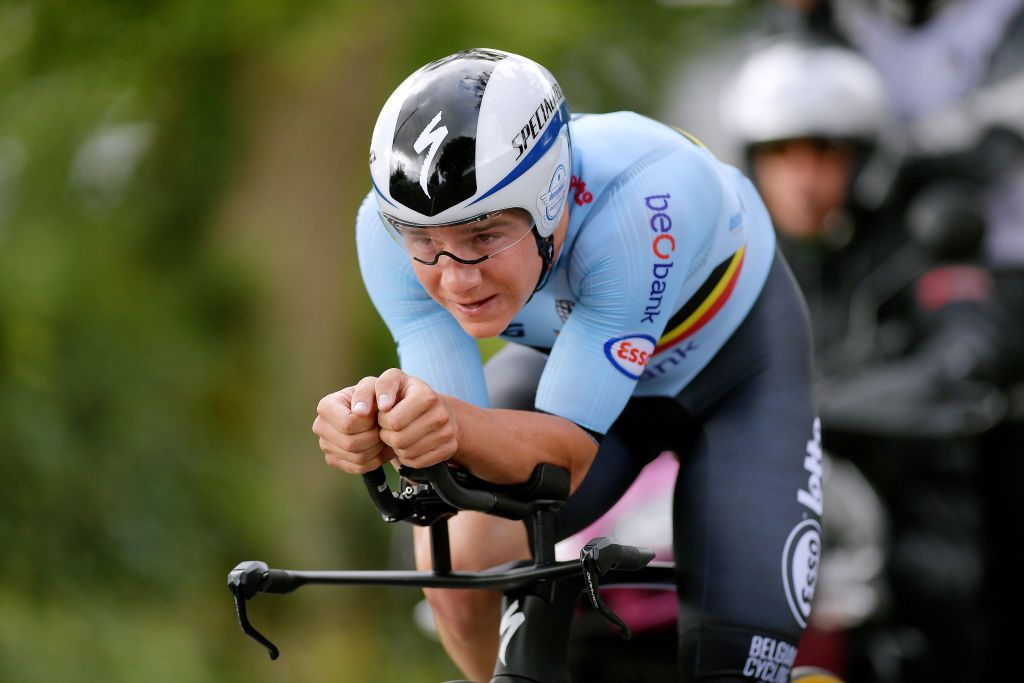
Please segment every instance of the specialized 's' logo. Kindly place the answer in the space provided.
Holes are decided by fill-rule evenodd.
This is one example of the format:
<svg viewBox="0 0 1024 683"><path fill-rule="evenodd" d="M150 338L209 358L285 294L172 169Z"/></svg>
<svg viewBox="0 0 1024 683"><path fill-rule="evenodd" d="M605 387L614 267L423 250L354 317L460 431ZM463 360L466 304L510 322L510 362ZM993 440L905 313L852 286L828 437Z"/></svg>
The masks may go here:
<svg viewBox="0 0 1024 683"><path fill-rule="evenodd" d="M656 340L649 335L635 334L609 339L604 346L604 352L614 367L628 377L632 379L639 379L643 372L648 360L653 353L656 345Z"/></svg>
<svg viewBox="0 0 1024 683"><path fill-rule="evenodd" d="M418 136L413 145L414 151L418 154L422 153L424 149L429 147L425 160L420 169L420 185L427 197L430 197L427 185L430 167L441 143L448 134L447 126L434 127L440 123L443 111L439 111L436 115Z"/></svg>
<svg viewBox="0 0 1024 683"><path fill-rule="evenodd" d="M500 643L499 654L499 658L503 666L507 666L506 656L508 647L513 636L525 621L525 614L519 610L519 605L518 600L514 600L502 616L499 627Z"/></svg>
<svg viewBox="0 0 1024 683"><path fill-rule="evenodd" d="M783 579L787 600L794 618L801 627L806 627L810 613L821 561L821 528L817 520L807 519L797 524L788 536L783 552L782 561Z"/></svg>

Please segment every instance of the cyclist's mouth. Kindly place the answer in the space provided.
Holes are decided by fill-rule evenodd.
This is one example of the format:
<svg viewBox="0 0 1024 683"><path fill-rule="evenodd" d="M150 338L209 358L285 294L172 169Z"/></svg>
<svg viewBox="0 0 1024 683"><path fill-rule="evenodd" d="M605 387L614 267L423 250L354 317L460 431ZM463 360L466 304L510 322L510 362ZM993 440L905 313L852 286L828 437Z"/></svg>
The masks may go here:
<svg viewBox="0 0 1024 683"><path fill-rule="evenodd" d="M472 302L467 303L451 302L454 307L461 313L468 316L475 316L483 314L497 298L497 294Z"/></svg>

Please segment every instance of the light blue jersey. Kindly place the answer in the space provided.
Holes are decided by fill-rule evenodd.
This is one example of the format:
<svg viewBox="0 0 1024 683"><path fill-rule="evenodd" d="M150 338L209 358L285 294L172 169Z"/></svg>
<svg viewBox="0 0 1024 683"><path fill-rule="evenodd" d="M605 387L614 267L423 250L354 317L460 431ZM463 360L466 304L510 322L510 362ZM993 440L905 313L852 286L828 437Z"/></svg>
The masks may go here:
<svg viewBox="0 0 1024 683"><path fill-rule="evenodd" d="M716 160L704 147L681 132L633 113L575 116L570 124L573 158L567 235L547 280L501 334L505 340L550 352L537 392L535 408L570 420L589 430L605 434L632 396L676 396L706 365L746 317L762 289L775 255L774 233L765 208L750 182L737 170ZM359 263L370 296L396 341L402 369L439 391L484 407L489 406L477 344L443 307L431 300L416 278L407 255L385 232L372 192L360 207L357 220Z"/></svg>

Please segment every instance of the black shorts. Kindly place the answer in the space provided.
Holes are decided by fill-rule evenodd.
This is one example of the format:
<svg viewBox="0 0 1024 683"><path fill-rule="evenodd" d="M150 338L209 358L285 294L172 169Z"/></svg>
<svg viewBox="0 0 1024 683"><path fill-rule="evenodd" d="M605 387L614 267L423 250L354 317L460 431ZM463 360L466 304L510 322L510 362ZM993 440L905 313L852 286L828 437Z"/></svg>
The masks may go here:
<svg viewBox="0 0 1024 683"><path fill-rule="evenodd" d="M594 522L620 498L646 464L666 449L676 453L681 463L673 501L674 545L677 568L683 681L720 673L738 680L787 681L797 644L808 617L820 559L821 451L813 401L810 330L804 303L786 263L778 252L764 288L751 312L723 348L679 395L672 397L637 397L631 400L602 441L595 462L555 524L561 539ZM545 353L510 344L492 358L485 370L493 406L532 410L535 390L547 358Z"/></svg>

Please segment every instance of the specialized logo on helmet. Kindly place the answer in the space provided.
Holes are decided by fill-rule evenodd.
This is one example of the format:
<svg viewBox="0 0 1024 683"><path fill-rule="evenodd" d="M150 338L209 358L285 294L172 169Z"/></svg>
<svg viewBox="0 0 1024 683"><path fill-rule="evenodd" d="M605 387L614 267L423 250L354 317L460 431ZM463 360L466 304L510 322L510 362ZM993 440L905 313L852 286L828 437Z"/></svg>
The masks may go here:
<svg viewBox="0 0 1024 683"><path fill-rule="evenodd" d="M525 124L521 128L520 132L512 139L512 145L516 152L516 162L527 152L532 143L540 137L549 120L559 111L560 103L564 100L564 96L558 84L554 84L553 89L541 101Z"/></svg>
<svg viewBox="0 0 1024 683"><path fill-rule="evenodd" d="M631 379L639 379L647 362L654 351L657 341L650 335L636 334L610 339L604 344L604 351L607 357L615 368Z"/></svg>
<svg viewBox="0 0 1024 683"><path fill-rule="evenodd" d="M807 519L797 524L789 535L783 550L782 567L785 592L790 609L800 627L806 627L810 613L821 561L821 528L817 520Z"/></svg>
<svg viewBox="0 0 1024 683"><path fill-rule="evenodd" d="M420 154L428 147L426 158L421 166L419 182L426 196L431 197L427 187L427 182L434 157L441 143L448 134L448 129L444 126L436 127L440 122L443 112L439 111L417 138L413 146L416 153Z"/></svg>

